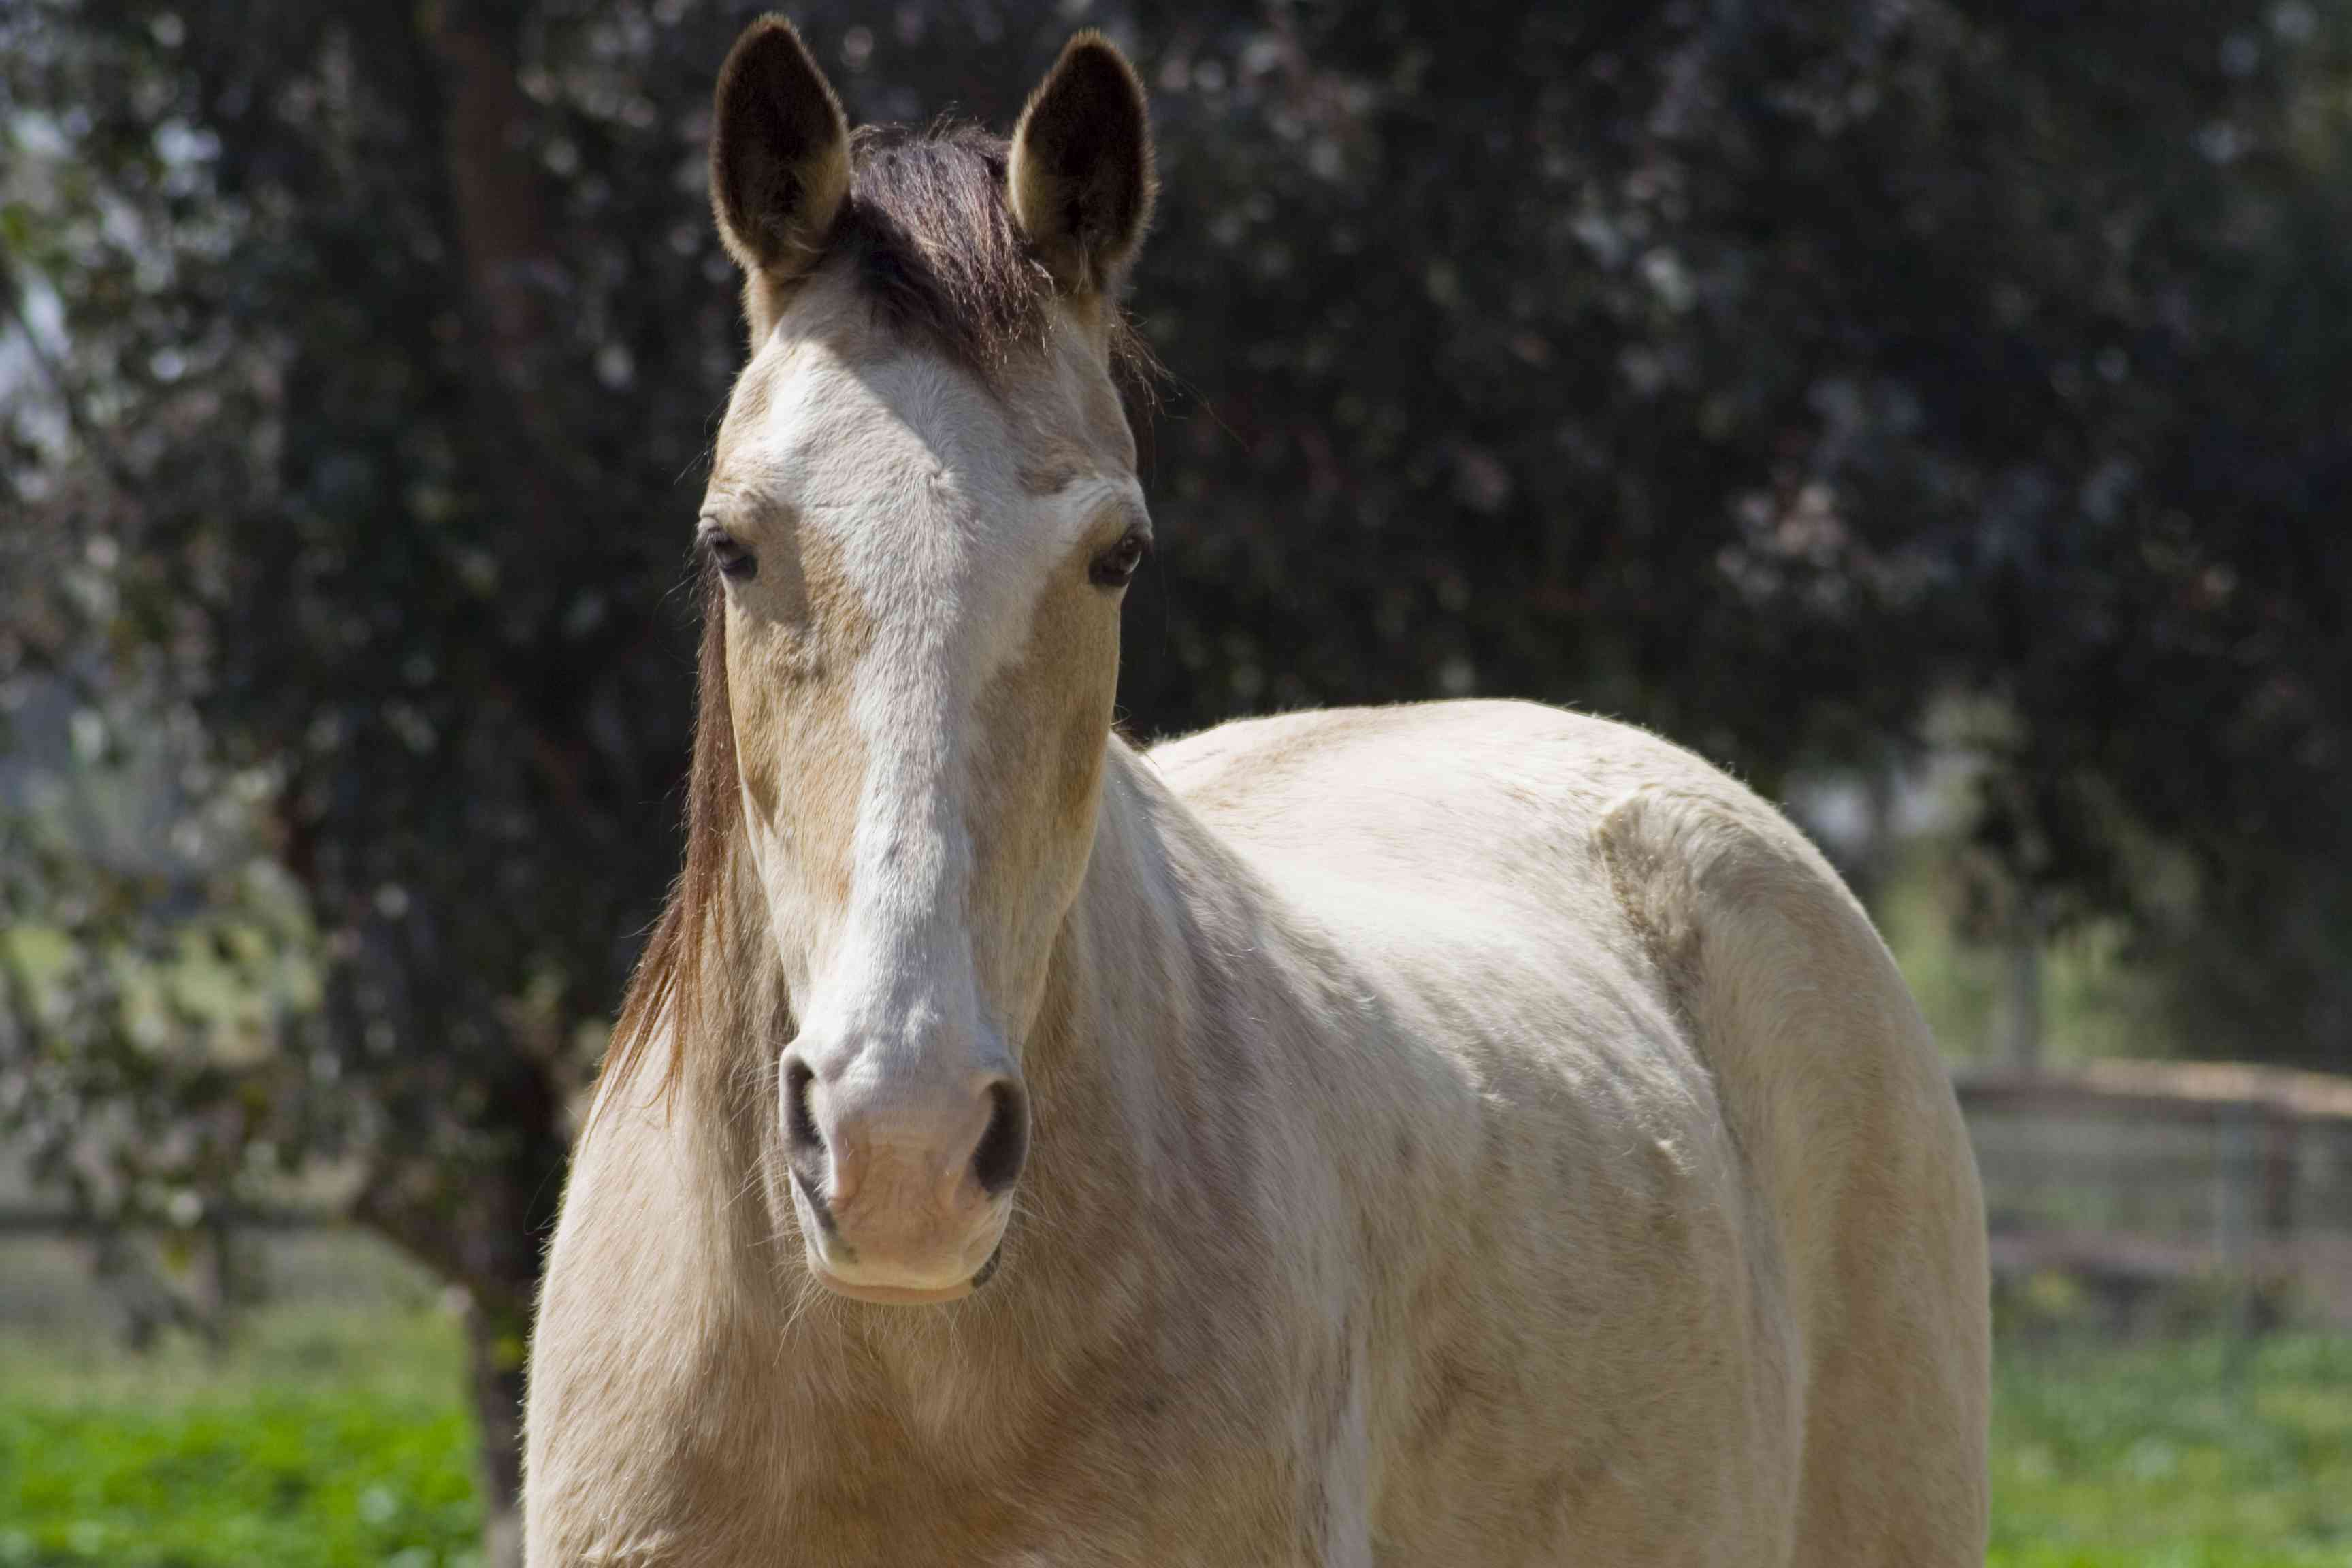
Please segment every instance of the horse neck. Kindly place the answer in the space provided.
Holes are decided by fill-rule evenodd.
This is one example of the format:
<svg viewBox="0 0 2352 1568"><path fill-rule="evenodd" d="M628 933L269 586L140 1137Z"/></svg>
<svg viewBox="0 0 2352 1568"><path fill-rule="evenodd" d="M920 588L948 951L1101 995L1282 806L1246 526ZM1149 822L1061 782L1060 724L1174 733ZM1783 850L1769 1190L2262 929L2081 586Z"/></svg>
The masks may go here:
<svg viewBox="0 0 2352 1568"><path fill-rule="evenodd" d="M1114 735L1108 743L1104 784L1088 869L1055 942L1038 1020L1023 1055L1039 1124L1024 1206L1084 1229L1100 1209L1103 1245L1126 1245L1142 1190L1160 1192L1212 1178L1201 1159L1203 1128L1238 1130L1244 1109L1223 1099L1231 1073L1223 1020L1232 1000L1257 989L1280 911L1143 757Z"/></svg>
<svg viewBox="0 0 2352 1568"><path fill-rule="evenodd" d="M1150 823L1140 759L1114 735L1108 742L1104 778L1086 874L1055 936L1039 1008L1021 1054L1039 1131L1027 1179L1028 1208L1066 1210L1072 1199L1106 1186L1124 1187L1142 1172L1139 1138L1149 1123L1150 1063L1162 1048L1149 1008L1138 1008L1133 977L1118 972L1122 961L1142 945L1163 949L1174 937L1157 905L1165 863ZM1086 1130L1076 1138L1053 1136L1056 1128Z"/></svg>

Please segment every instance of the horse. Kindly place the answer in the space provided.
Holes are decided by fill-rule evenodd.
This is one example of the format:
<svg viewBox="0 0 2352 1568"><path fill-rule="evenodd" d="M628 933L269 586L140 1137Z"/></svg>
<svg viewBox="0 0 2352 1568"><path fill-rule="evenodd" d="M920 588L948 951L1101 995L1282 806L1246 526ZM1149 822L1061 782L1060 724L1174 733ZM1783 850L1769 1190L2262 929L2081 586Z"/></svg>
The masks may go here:
<svg viewBox="0 0 2352 1568"><path fill-rule="evenodd" d="M532 1564L1506 1567L1545 1563L1973 1565L1985 1553L1988 1300L1981 1191L1953 1094L1920 1013L1862 907L1799 830L1726 773L1640 730L1532 704L1480 700L1264 716L1141 751L1114 725L1121 600L1154 542L1119 386L1130 340L1119 300L1156 194L1146 101L1134 68L1097 34L1072 38L1004 141L974 128L851 131L832 88L789 24L751 25L719 75L710 168L718 232L742 269L751 351L728 403L696 528L704 612L683 872L639 962L574 1158L547 1266L529 1365L524 1534Z"/></svg>

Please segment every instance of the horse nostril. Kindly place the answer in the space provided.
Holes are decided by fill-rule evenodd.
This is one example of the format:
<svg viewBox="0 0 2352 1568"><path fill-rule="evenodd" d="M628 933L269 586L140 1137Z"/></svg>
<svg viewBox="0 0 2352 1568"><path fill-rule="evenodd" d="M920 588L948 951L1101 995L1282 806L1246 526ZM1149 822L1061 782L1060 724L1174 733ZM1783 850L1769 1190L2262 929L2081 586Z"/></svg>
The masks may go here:
<svg viewBox="0 0 2352 1568"><path fill-rule="evenodd" d="M989 1091L992 1105L991 1119L972 1155L972 1170L982 1190L993 1196L1010 1188L1023 1171L1028 1140L1028 1121L1025 1101L1020 1089L1008 1081L992 1084Z"/></svg>
<svg viewBox="0 0 2352 1568"><path fill-rule="evenodd" d="M821 1155L824 1151L824 1141L816 1125L810 1103L810 1094L814 1074L805 1062L794 1058L787 1059L785 1077L786 1129L788 1150L795 1155Z"/></svg>

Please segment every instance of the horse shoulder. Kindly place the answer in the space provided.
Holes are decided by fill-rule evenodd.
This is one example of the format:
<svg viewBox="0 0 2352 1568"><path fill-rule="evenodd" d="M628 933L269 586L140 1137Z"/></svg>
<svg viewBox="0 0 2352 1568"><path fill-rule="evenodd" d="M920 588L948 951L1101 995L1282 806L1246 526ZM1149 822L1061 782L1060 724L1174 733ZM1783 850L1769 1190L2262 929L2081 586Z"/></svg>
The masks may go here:
<svg viewBox="0 0 2352 1568"><path fill-rule="evenodd" d="M677 1130L660 1104L606 1106L577 1149L539 1301L526 1413L525 1524L527 1561L637 1565L762 1561L768 1523L740 1477L758 1473L759 1425L737 1419L769 1405L768 1389L740 1386L746 1368L761 1364L739 1342L751 1330L728 1298L729 1271L716 1257Z"/></svg>

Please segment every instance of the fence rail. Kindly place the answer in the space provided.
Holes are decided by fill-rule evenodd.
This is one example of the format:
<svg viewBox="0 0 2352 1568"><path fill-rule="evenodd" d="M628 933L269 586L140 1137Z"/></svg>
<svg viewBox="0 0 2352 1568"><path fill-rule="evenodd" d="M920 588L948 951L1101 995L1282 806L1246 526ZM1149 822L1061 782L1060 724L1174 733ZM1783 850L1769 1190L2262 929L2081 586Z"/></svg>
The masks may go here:
<svg viewBox="0 0 2352 1568"><path fill-rule="evenodd" d="M2176 1287L2202 1281L2221 1288L2250 1328L2293 1312L2352 1326L2352 1078L2228 1064L2107 1060L2061 1072L2025 1074L1959 1068L1954 1079L1984 1178L1994 1271L2011 1281L2048 1274L2068 1275L2128 1311ZM253 1205L206 1220L206 1236L296 1241L351 1227L332 1205L301 1201ZM16 1183L0 1184L0 1242L20 1247L106 1236Z"/></svg>
<svg viewBox="0 0 2352 1568"><path fill-rule="evenodd" d="M2126 1307L2172 1286L2207 1279L2236 1294L2242 1315L2255 1326L2293 1311L2352 1324L2352 1079L2239 1064L2105 1060L2059 1073L1958 1072L1954 1079L1984 1175L1994 1269L2006 1277L2059 1271L2090 1282Z"/></svg>

